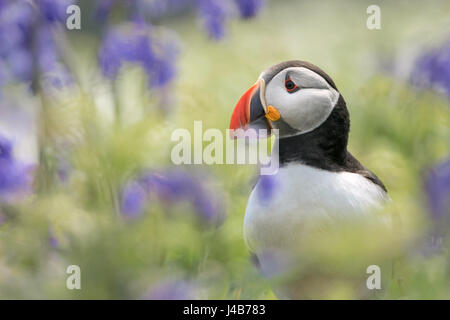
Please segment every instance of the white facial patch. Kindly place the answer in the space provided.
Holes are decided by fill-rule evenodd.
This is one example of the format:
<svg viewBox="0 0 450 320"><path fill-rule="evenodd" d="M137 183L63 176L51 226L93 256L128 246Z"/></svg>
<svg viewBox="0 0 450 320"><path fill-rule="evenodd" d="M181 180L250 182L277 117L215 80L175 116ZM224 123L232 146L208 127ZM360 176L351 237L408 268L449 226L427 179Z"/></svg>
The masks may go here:
<svg viewBox="0 0 450 320"><path fill-rule="evenodd" d="M279 73L267 84L265 93L267 105L272 105L279 111L283 121L293 128L303 133L310 132L322 124L328 117L337 103L340 94L334 88L330 86L326 80L316 73L304 67L292 67L283 70ZM286 90L285 83L287 73L295 84L299 87L298 91L290 93ZM276 127L276 121L273 126Z"/></svg>

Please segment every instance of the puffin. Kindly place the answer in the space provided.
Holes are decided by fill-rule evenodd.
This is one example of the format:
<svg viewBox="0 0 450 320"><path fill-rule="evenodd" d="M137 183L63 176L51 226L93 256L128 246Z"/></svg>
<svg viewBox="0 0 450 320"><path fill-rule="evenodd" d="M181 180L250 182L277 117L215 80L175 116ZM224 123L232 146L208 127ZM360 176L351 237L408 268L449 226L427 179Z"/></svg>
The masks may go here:
<svg viewBox="0 0 450 320"><path fill-rule="evenodd" d="M308 238L306 233L314 228L332 228L337 223L373 216L375 211L381 209L390 199L385 186L375 174L361 164L347 149L350 127L349 113L344 99L331 77L316 65L305 61L295 60L273 65L262 73L256 82L238 101L231 116L230 127L231 132L253 128L266 129L269 135L274 129L278 130L276 147L271 151L278 153L279 165L278 171L271 176L260 176L249 197L245 212L243 234L245 242L258 266L265 275L282 265L292 269L303 257L297 257L299 250ZM291 278L274 290L277 297L284 299L301 299L306 297L302 288L302 282ZM274 192L267 192L267 179L271 179ZM266 194L271 197L261 197Z"/></svg>

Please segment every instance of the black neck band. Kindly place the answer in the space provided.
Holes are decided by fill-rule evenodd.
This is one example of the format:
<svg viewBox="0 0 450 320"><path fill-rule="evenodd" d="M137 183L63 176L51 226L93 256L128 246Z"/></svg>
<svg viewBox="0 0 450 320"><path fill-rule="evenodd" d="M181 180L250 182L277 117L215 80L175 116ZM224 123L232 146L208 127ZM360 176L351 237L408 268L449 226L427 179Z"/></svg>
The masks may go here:
<svg viewBox="0 0 450 320"><path fill-rule="evenodd" d="M340 96L336 105L328 119L317 128L310 132L290 137L282 138L279 141L279 159L282 166L292 162L300 162L315 167L327 170L335 171L339 171L345 168L348 153L347 150L348 134L350 125L349 116L344 99Z"/></svg>

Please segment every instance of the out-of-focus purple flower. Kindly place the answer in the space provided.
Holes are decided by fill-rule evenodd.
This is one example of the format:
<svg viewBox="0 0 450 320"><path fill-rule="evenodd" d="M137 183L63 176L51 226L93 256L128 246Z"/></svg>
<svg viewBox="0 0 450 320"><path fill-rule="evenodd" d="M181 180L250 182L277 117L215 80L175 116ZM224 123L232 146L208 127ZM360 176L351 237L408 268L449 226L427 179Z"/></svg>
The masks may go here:
<svg viewBox="0 0 450 320"><path fill-rule="evenodd" d="M39 8L42 15L47 21L51 22L58 21L62 22L66 20L67 15L66 11L68 6L76 3L76 0L38 0L34 2L36 2Z"/></svg>
<svg viewBox="0 0 450 320"><path fill-rule="evenodd" d="M148 192L143 184L136 181L131 181L133 182L128 183L122 191L121 207L121 211L126 217L135 218L141 215L148 200L149 196Z"/></svg>
<svg viewBox="0 0 450 320"><path fill-rule="evenodd" d="M211 192L208 192L199 177L193 175L185 171L177 170L173 170L162 174L155 174L148 176L145 180L150 190L158 195L159 199L169 204L184 201L190 202L196 212L203 221L211 223L221 223L224 215L222 206L217 196Z"/></svg>
<svg viewBox="0 0 450 320"><path fill-rule="evenodd" d="M51 248L55 249L59 247L59 242L54 233L51 227L50 229L49 227L48 232L48 238L49 244Z"/></svg>
<svg viewBox="0 0 450 320"><path fill-rule="evenodd" d="M113 27L107 33L100 49L99 55L100 65L103 72L108 78L114 78L117 74L121 66L125 63L132 63L140 65L145 71L149 78L149 85L155 87L160 87L169 83L173 78L175 74L175 69L174 62L178 53L177 46L171 41L153 36L151 27L142 23L132 23Z"/></svg>
<svg viewBox="0 0 450 320"><path fill-rule="evenodd" d="M434 222L439 225L446 220L450 221L450 159L433 168L429 173L426 179L425 186L431 211ZM444 227L448 229L448 225Z"/></svg>
<svg viewBox="0 0 450 320"><path fill-rule="evenodd" d="M43 73L48 77L58 74L58 80L62 79L63 70L55 67L60 65L58 64L59 58L53 38L53 34L51 28L53 23L57 21L64 21L66 14L66 7L76 1L68 0L41 0L35 1L36 6L32 6L32 2L20 0L22 1L4 1L0 7L0 41L2 45L0 49L0 64L4 70L2 70L1 84L16 81L30 82L34 79L36 71ZM33 65L35 60L37 66Z"/></svg>
<svg viewBox="0 0 450 320"><path fill-rule="evenodd" d="M14 48L22 45L27 42L31 25L33 14L31 6L23 2L18 1L17 3L8 3L0 7L0 40L2 41L2 45L0 48L0 54L5 54Z"/></svg>
<svg viewBox="0 0 450 320"><path fill-rule="evenodd" d="M4 137L0 135L0 159L5 160L10 160L12 157L12 145L10 141Z"/></svg>
<svg viewBox="0 0 450 320"><path fill-rule="evenodd" d="M95 4L95 10L94 8L95 18L98 20L102 22L108 18L113 7L116 4L117 0L97 0Z"/></svg>
<svg viewBox="0 0 450 320"><path fill-rule="evenodd" d="M30 80L32 77L33 66L32 57L29 51L18 47L15 51L5 57L5 60L13 77L17 79L24 80Z"/></svg>
<svg viewBox="0 0 450 320"><path fill-rule="evenodd" d="M258 188L258 196L261 201L266 204L269 203L273 196L275 192L276 186L276 180L275 176L271 175L262 175L260 178Z"/></svg>
<svg viewBox="0 0 450 320"><path fill-rule="evenodd" d="M3 62L2 68L4 68L3 72L5 76L4 82L8 82L12 80L26 81L31 79L32 69L32 58L29 49L31 36L33 16L33 11L31 5L23 1L12 2L7 0L0 8L0 41L2 44L0 47L0 58Z"/></svg>
<svg viewBox="0 0 450 320"><path fill-rule="evenodd" d="M191 300L196 299L196 294L193 286L190 284L184 281L166 280L168 281L163 281L153 286L145 297L145 299L152 300Z"/></svg>
<svg viewBox="0 0 450 320"><path fill-rule="evenodd" d="M450 40L441 46L424 53L418 58L411 76L411 82L418 87L431 88L437 91L445 94L450 98Z"/></svg>
<svg viewBox="0 0 450 320"><path fill-rule="evenodd" d="M74 82L68 70L60 61L58 49L54 39L51 27L45 25L39 27L36 33L36 43L38 54L38 61L37 61L39 70L42 74L42 79L45 85L49 84L58 89L69 86Z"/></svg>
<svg viewBox="0 0 450 320"><path fill-rule="evenodd" d="M51 247L55 249L58 248L59 244L59 243L55 236L51 235L49 238L49 243Z"/></svg>
<svg viewBox="0 0 450 320"><path fill-rule="evenodd" d="M433 255L442 251L443 247L443 236L448 235L448 228L450 224L450 159L447 160L431 169L425 179L425 188L431 216L431 228L426 239L424 239L423 247L421 248L421 252L426 255Z"/></svg>
<svg viewBox="0 0 450 320"><path fill-rule="evenodd" d="M247 19L255 16L259 11L264 4L264 0L235 0L236 3L238 7L240 14L242 18Z"/></svg>
<svg viewBox="0 0 450 320"><path fill-rule="evenodd" d="M198 7L199 14L203 24L209 35L213 38L217 40L221 39L225 36L226 24L230 13L229 2L220 0L199 0Z"/></svg>
<svg viewBox="0 0 450 320"><path fill-rule="evenodd" d="M55 41L51 27L45 25L39 27L36 33L36 41L38 61L37 62L39 70L42 74L42 81L44 86L49 85L52 87L59 89L70 86L73 82L72 77L67 69L60 61L58 49Z"/></svg>
<svg viewBox="0 0 450 320"><path fill-rule="evenodd" d="M52 36L52 31L50 27L46 26L40 26L36 33L38 50L39 54L38 59L38 65L40 70L55 70L56 66L58 60L56 46L54 40Z"/></svg>
<svg viewBox="0 0 450 320"><path fill-rule="evenodd" d="M129 183L122 192L122 197L121 210L124 215L134 217L139 216L142 212L151 194L155 195L162 202L167 205L176 204L182 202L190 203L200 219L202 221L215 224L222 222L224 217L224 209L217 195L207 190L200 178L181 170L171 170L161 173L148 173L136 180Z"/></svg>
<svg viewBox="0 0 450 320"><path fill-rule="evenodd" d="M13 200L17 197L19 197L30 192L31 190L32 167L30 165L26 165L14 158L12 152L12 145L10 141L4 137L0 135L0 201L4 201L9 202Z"/></svg>
<svg viewBox="0 0 450 320"><path fill-rule="evenodd" d="M157 87L161 87L167 85L174 77L176 73L175 61L178 54L178 48L176 44L169 39L155 38L153 42L154 57L154 61L147 60L144 64L145 68L149 74L152 74L151 79L151 85Z"/></svg>
<svg viewBox="0 0 450 320"><path fill-rule="evenodd" d="M227 0L136 0L132 1L104 0L99 0L96 5L95 16L101 21L106 20L115 6L120 6L128 12L133 21L145 21L147 18L153 21L160 20L165 17L169 17L188 12L192 9L196 9L204 27L208 33L212 38L217 40L221 39L225 36L227 20L231 17L234 7L233 1ZM266 0L234 0L241 17L245 19L253 17L257 14Z"/></svg>

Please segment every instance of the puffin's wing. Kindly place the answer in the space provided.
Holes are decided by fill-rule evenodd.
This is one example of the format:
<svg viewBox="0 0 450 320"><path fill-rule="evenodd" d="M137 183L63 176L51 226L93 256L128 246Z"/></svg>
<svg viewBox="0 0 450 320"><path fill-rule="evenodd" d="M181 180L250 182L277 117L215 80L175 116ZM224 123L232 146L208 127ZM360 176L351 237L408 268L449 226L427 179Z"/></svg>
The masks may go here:
<svg viewBox="0 0 450 320"><path fill-rule="evenodd" d="M387 193L387 189L383 183L375 174L365 167L352 155L348 152L348 156L347 161L350 163L346 164L351 168L351 172L353 172L359 174L363 176L380 187L381 188Z"/></svg>
<svg viewBox="0 0 450 320"><path fill-rule="evenodd" d="M357 172L360 174L371 181L379 186L387 193L387 190L384 184L383 183L374 173L367 169L363 170L365 171Z"/></svg>

